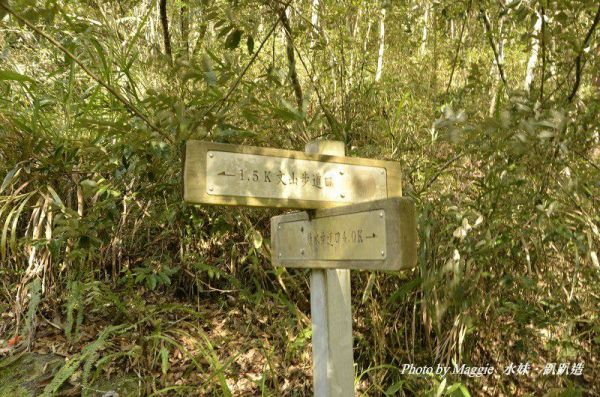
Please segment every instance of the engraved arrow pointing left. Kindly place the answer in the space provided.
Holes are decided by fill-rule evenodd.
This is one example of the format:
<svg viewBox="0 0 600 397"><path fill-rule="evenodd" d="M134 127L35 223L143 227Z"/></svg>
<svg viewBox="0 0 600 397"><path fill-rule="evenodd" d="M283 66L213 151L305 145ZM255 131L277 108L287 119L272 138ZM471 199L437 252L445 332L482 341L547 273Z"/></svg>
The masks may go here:
<svg viewBox="0 0 600 397"><path fill-rule="evenodd" d="M229 174L225 172L227 171L221 171L223 172L216 174L219 176L229 176L227 177L237 176L234 174Z"/></svg>

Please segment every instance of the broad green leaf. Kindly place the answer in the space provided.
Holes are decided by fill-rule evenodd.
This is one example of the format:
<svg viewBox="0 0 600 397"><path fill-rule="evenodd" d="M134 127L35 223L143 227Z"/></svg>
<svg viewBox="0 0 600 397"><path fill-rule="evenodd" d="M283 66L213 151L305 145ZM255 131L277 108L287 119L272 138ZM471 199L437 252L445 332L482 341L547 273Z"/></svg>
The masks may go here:
<svg viewBox="0 0 600 397"><path fill-rule="evenodd" d="M440 397L443 394L447 380L445 377L440 384L435 395L436 397Z"/></svg>
<svg viewBox="0 0 600 397"><path fill-rule="evenodd" d="M80 182L80 183L82 187L91 189L97 187L97 182L93 180L89 179L86 179Z"/></svg>
<svg viewBox="0 0 600 397"><path fill-rule="evenodd" d="M154 290L156 287L157 283L157 279L155 275L153 273L146 278L146 284L147 286L150 290Z"/></svg>
<svg viewBox="0 0 600 397"><path fill-rule="evenodd" d="M402 300L407 296L414 290L421 285L422 280L420 277L416 277L406 282L389 297L388 300L391 303L395 303Z"/></svg>

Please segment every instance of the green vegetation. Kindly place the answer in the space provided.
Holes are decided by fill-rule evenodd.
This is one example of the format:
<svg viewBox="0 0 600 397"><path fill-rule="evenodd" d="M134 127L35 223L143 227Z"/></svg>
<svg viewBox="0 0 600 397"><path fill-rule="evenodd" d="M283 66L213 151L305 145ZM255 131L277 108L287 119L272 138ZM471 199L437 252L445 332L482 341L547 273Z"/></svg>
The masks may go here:
<svg viewBox="0 0 600 397"><path fill-rule="evenodd" d="M415 270L391 273L352 272L356 387L358 395L549 395L600 395L600 260L600 6L593 0L360 1L138 0L117 1L0 0L0 395L101 395L113 389L123 395L311 395L309 271L274 268L270 263L269 218L282 211L188 205L183 202L181 172L184 141L194 139L301 150L310 139L333 139L345 142L347 155L399 161L403 166L403 191L418 207L419 259ZM483 377L402 374L403 364L494 366L497 374ZM582 375L541 375L546 363L585 363ZM530 362L534 367L529 375L503 375L505 365ZM6 381L13 374L23 374L19 383Z"/></svg>

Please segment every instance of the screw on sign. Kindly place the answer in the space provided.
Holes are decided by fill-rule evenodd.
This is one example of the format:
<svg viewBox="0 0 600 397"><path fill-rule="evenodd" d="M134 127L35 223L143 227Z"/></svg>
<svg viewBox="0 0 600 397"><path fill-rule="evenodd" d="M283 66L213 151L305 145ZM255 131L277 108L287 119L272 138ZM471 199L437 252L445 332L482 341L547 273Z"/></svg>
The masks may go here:
<svg viewBox="0 0 600 397"><path fill-rule="evenodd" d="M416 263L416 229L415 210L412 201L401 197L400 165L396 162L345 157L344 143L336 141L315 141L307 144L304 152L195 141L187 141L184 169L184 200L194 204L211 204L305 209L310 211L271 217L272 261L277 266L311 268L311 303L313 359L313 380L315 396L349 396L354 394L354 375L352 351L352 328L349 269L394 270L414 267Z"/></svg>

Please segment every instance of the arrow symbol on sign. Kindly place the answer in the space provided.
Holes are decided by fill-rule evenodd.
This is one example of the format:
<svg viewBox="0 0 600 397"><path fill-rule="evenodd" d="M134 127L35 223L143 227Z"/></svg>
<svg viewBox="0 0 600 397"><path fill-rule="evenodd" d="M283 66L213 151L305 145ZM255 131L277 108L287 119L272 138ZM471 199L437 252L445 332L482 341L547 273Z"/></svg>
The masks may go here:
<svg viewBox="0 0 600 397"><path fill-rule="evenodd" d="M236 175L234 174L229 174L225 172L227 171L221 171L223 172L216 174L219 176L226 176L231 177Z"/></svg>
<svg viewBox="0 0 600 397"><path fill-rule="evenodd" d="M371 233L373 234L369 236L365 236L365 238L369 239L371 238L375 238L376 236L376 234L375 233Z"/></svg>

